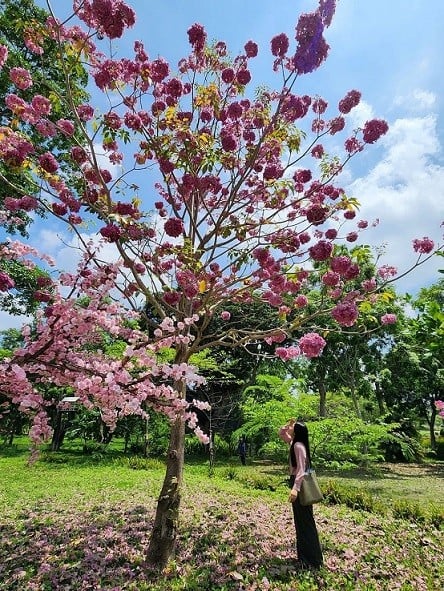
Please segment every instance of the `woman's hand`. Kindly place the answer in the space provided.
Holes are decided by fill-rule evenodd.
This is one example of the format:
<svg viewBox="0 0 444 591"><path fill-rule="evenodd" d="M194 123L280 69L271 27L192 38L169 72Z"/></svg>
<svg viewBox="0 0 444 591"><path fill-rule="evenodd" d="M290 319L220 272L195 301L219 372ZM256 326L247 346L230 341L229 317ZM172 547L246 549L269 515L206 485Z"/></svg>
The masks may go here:
<svg viewBox="0 0 444 591"><path fill-rule="evenodd" d="M289 502L294 503L296 500L298 495L298 491L294 489L293 488L290 492L289 498Z"/></svg>

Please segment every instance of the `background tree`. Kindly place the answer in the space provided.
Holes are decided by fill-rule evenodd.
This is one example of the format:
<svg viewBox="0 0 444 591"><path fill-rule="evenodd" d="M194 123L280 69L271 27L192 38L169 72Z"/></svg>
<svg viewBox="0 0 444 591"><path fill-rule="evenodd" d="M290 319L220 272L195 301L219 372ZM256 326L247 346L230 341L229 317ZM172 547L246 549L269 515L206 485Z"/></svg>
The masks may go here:
<svg viewBox="0 0 444 591"><path fill-rule="evenodd" d="M403 330L397 339L395 346L386 354L384 362L385 367L382 377L382 387L385 400L396 421L409 418L418 425L418 420L425 420L428 424L431 448L436 450L435 424L437 415L436 402L444 397L444 360L443 337L444 333L443 290L443 279L428 288L421 289L417 298L409 298L416 316L404 320Z"/></svg>
<svg viewBox="0 0 444 591"><path fill-rule="evenodd" d="M58 126L63 125L66 108L62 99L65 94L66 72L69 68L70 84L70 100L74 106L83 103L89 96L85 88L88 74L79 62L73 63L70 56L58 42L44 31L49 13L31 0L0 0L0 42L8 51L8 69L0 69L0 127L12 124L30 143L39 145L42 150L57 154L66 173L72 168L70 161L65 159L62 154L71 146L72 140L62 133L56 133ZM28 227L32 222L31 212L40 216L46 216L46 205L38 202L34 196L38 188L31 169L23 166L16 167L0 158L0 170L3 181L0 185L0 207L7 215L2 225L8 233L27 235ZM13 280L15 286L6 294L0 292L0 309L14 315L31 314L40 306L41 288L48 284L46 271L35 269L31 270L20 262L1 259L0 270ZM15 85L11 79L10 72L12 68L33 71L33 85L17 94ZM39 95L51 98L51 112L37 121L32 106L32 98ZM11 108L15 115L11 122ZM75 137L81 137L73 130Z"/></svg>

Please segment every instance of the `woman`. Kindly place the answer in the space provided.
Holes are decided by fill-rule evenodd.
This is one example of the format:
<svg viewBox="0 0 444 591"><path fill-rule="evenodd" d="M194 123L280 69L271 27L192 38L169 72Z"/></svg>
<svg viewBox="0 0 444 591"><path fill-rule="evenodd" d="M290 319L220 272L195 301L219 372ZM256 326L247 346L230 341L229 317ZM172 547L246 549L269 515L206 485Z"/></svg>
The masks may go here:
<svg viewBox="0 0 444 591"><path fill-rule="evenodd" d="M296 545L298 557L298 561L302 567L317 568L321 567L323 563L323 557L313 513L313 505L306 506L300 505L299 493L306 469L311 465L311 461L308 430L304 423L291 419L279 432L280 438L290 445L290 492L289 499L292 505L296 535Z"/></svg>

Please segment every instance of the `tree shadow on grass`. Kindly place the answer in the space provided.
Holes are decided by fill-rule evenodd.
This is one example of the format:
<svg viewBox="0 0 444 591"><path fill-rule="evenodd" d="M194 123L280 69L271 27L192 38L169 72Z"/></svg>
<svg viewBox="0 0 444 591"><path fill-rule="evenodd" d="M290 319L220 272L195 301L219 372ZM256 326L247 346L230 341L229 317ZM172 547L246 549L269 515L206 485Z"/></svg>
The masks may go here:
<svg viewBox="0 0 444 591"><path fill-rule="evenodd" d="M271 580L287 582L300 575L293 553L289 551L287 557L275 558L282 548L282 540L278 539L264 547L253 525L241 520L233 523L233 514L218 507L209 507L197 523L189 523L181 529L178 538L177 557L160 576L158 571L149 569L144 561L152 526L151 509L140 505L124 508L117 505L91 507L83 512L71 513L68 507L49 507L43 503L24 510L20 517L0 525L0 589L10 591L40 591L44 590L89 591L100 589L111 591L146 591L150 590L167 591L174 587L200 591L239 589L240 580L245 582L257 580L258 574Z"/></svg>

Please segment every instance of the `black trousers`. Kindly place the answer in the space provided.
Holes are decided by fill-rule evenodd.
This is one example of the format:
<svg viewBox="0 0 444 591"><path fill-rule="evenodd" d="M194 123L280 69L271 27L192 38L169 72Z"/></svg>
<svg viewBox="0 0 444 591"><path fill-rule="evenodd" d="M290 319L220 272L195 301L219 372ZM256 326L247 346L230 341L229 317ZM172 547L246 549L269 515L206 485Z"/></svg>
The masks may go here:
<svg viewBox="0 0 444 591"><path fill-rule="evenodd" d="M298 560L310 567L318 568L322 566L323 562L323 557L313 513L313 505L305 506L300 505L299 495L296 500L292 505L294 521L296 532L296 547L298 556ZM294 482L294 477L290 477L290 488Z"/></svg>

